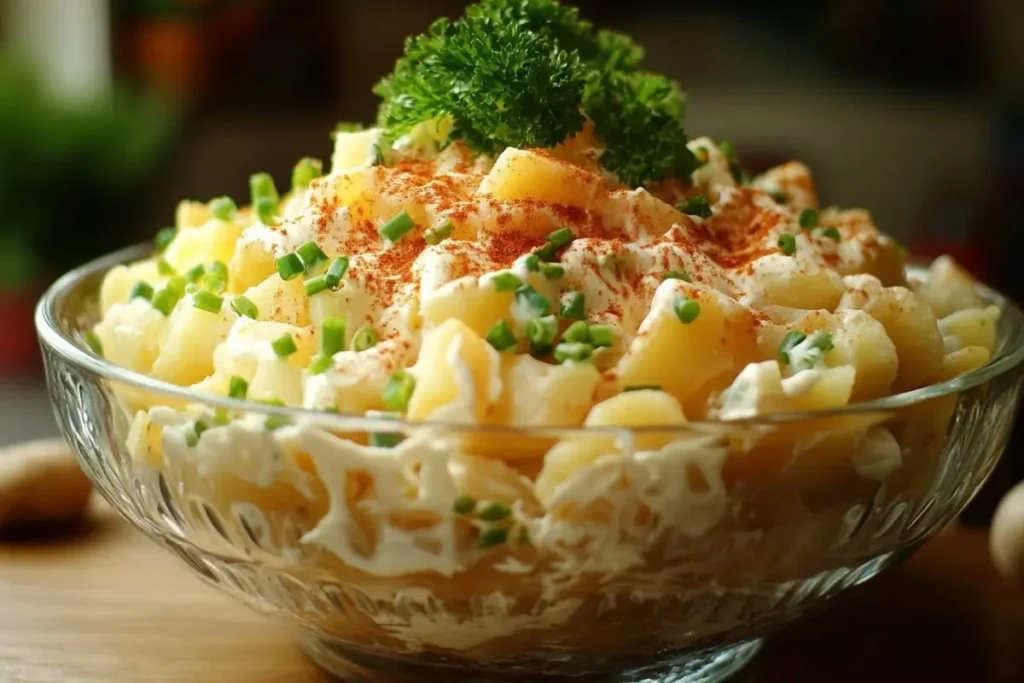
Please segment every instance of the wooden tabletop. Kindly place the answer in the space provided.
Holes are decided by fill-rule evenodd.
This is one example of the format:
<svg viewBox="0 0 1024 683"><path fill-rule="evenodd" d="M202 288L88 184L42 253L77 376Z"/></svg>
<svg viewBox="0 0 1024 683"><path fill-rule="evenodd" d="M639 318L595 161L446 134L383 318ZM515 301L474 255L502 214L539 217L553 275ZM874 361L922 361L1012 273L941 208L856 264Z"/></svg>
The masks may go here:
<svg viewBox="0 0 1024 683"><path fill-rule="evenodd" d="M61 539L0 542L0 680L4 683L325 683L329 680L307 661L281 628L241 607L200 582L162 550L106 510L84 532ZM904 566L858 590L823 615L771 640L753 667L736 679L737 683L838 683L872 681L949 681L977 683L1016 683L1024 681L1024 591L1000 582L989 562L984 532L957 529L940 536Z"/></svg>

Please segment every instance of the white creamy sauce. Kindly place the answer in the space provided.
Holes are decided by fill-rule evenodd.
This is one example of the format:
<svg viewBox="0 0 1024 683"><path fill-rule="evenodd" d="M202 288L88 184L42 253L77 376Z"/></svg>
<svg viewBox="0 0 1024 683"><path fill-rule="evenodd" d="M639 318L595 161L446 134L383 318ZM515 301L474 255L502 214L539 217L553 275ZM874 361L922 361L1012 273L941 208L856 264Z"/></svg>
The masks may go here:
<svg viewBox="0 0 1024 683"><path fill-rule="evenodd" d="M887 428L880 426L874 426L868 430L852 458L852 464L855 470L863 477L880 481L884 480L899 469L902 464L902 450L894 436Z"/></svg>

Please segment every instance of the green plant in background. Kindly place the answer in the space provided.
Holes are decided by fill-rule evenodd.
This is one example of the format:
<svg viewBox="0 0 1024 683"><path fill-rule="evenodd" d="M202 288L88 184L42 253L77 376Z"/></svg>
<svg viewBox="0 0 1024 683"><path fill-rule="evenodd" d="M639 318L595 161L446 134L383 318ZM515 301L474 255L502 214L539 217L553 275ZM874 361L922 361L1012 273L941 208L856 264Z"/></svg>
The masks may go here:
<svg viewBox="0 0 1024 683"><path fill-rule="evenodd" d="M130 239L131 217L137 210L171 139L173 117L170 108L161 102L119 90L101 102L74 104L59 102L44 89L27 65L15 55L0 53L0 290L26 287L111 249Z"/></svg>

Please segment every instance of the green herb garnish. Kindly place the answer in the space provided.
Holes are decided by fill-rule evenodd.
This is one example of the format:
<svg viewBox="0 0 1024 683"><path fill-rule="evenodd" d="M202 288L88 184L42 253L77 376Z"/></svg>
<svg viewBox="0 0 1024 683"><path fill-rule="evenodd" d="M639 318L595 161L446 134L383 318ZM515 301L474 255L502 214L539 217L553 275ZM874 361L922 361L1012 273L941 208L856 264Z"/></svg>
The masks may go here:
<svg viewBox="0 0 1024 683"><path fill-rule="evenodd" d="M783 363L787 365L791 363L790 352L797 346L805 341L807 336L804 332L794 330L787 333L781 343L779 351L779 356Z"/></svg>
<svg viewBox="0 0 1024 683"><path fill-rule="evenodd" d="M314 158L307 157L300 160L293 169L292 178L292 186L293 190L306 189L311 185L314 180L322 175L323 171L323 162Z"/></svg>
<svg viewBox="0 0 1024 683"><path fill-rule="evenodd" d="M687 324L693 323L700 315L701 309L699 303L691 299L685 298L679 298L674 305L674 311L677 317L682 323Z"/></svg>
<svg viewBox="0 0 1024 683"><path fill-rule="evenodd" d="M276 269L282 280L288 281L305 273L305 267L300 257L294 253L290 253L276 259Z"/></svg>
<svg viewBox="0 0 1024 683"><path fill-rule="evenodd" d="M558 325L557 318L552 315L539 318L533 318L527 321L525 328L526 335L535 350L549 349L557 337L558 331Z"/></svg>
<svg viewBox="0 0 1024 683"><path fill-rule="evenodd" d="M383 402L386 409L392 411L404 412L407 408L416 386L415 378L406 371L402 370L392 374L385 386L383 393Z"/></svg>
<svg viewBox="0 0 1024 683"><path fill-rule="evenodd" d="M231 398L244 400L248 393L249 383L244 378L237 376L230 377L228 395Z"/></svg>
<svg viewBox="0 0 1024 683"><path fill-rule="evenodd" d="M327 261L327 256L314 241L309 241L299 246L295 253L301 260L307 272L311 270L320 264Z"/></svg>
<svg viewBox="0 0 1024 683"><path fill-rule="evenodd" d="M478 516L481 520L494 522L502 520L512 515L512 510L508 505L498 502L494 502L487 505L481 509Z"/></svg>
<svg viewBox="0 0 1024 683"><path fill-rule="evenodd" d="M692 279L686 272L682 271L671 270L664 276L663 280L680 280L688 283L692 283Z"/></svg>
<svg viewBox="0 0 1024 683"><path fill-rule="evenodd" d="M568 293L564 296L560 312L561 316L569 319L578 320L583 320L585 317L585 296L580 292L574 291Z"/></svg>
<svg viewBox="0 0 1024 683"><path fill-rule="evenodd" d="M551 310L551 304L549 300L542 295L534 288L530 285L523 285L516 290L515 295L515 305L518 311L523 315L519 319L546 316Z"/></svg>
<svg viewBox="0 0 1024 683"><path fill-rule="evenodd" d="M149 283L142 281L135 283L129 291L129 301L140 298L150 301L152 300L154 293L154 288Z"/></svg>
<svg viewBox="0 0 1024 683"><path fill-rule="evenodd" d="M579 362L583 362L590 359L593 354L593 348L590 344L580 343L560 343L555 347L554 356L555 360L560 363L564 363L568 361Z"/></svg>
<svg viewBox="0 0 1024 683"><path fill-rule="evenodd" d="M795 254L797 247L796 239L794 235L788 234L783 234L778 239L777 246L784 255L791 255Z"/></svg>
<svg viewBox="0 0 1024 683"><path fill-rule="evenodd" d="M325 279L327 284L330 289L335 290L339 288L342 279L346 273L349 267L349 259L344 256L339 256L332 260L325 274Z"/></svg>
<svg viewBox="0 0 1024 683"><path fill-rule="evenodd" d="M244 296L238 296L232 299L230 306L233 311L240 316L247 317L255 320L258 316L258 310L256 305L248 298Z"/></svg>
<svg viewBox="0 0 1024 683"><path fill-rule="evenodd" d="M519 277L508 271L495 274L491 279L491 283L498 292L514 291L523 284Z"/></svg>
<svg viewBox="0 0 1024 683"><path fill-rule="evenodd" d="M199 290L193 294L193 306L197 309L216 314L220 313L223 305L223 297L205 290Z"/></svg>
<svg viewBox="0 0 1024 683"><path fill-rule="evenodd" d="M177 235L178 231L176 227L168 227L157 232L154 239L156 249L159 253L165 251L169 245L173 242Z"/></svg>
<svg viewBox="0 0 1024 683"><path fill-rule="evenodd" d="M712 210L706 195L697 195L688 199L677 206L678 210L682 213L695 216L704 219L712 217Z"/></svg>
<svg viewBox="0 0 1024 683"><path fill-rule="evenodd" d="M494 325L488 333L486 338L493 348L499 352L503 352L516 347L517 341L510 327L506 321L502 320Z"/></svg>
<svg viewBox="0 0 1024 683"><path fill-rule="evenodd" d="M817 226L819 219L819 212L813 209L809 208L803 210L799 215L798 220L800 227L806 229L811 229Z"/></svg>
<svg viewBox="0 0 1024 683"><path fill-rule="evenodd" d="M322 355L330 357L344 350L345 348L347 329L347 320L342 317L333 316L324 318L321 324L321 333L320 346Z"/></svg>
<svg viewBox="0 0 1024 683"><path fill-rule="evenodd" d="M379 340L377 333L370 326L365 326L357 330L353 336L351 344L353 351L360 352L367 350L376 346Z"/></svg>
<svg viewBox="0 0 1024 683"><path fill-rule="evenodd" d="M211 200L210 205L211 214L215 218L222 221L229 221L234 219L237 211L237 205L231 197L225 196Z"/></svg>
<svg viewBox="0 0 1024 683"><path fill-rule="evenodd" d="M463 495L456 498L453 503L453 511L457 514L466 516L473 513L477 504L475 499L467 495Z"/></svg>
<svg viewBox="0 0 1024 683"><path fill-rule="evenodd" d="M403 211L379 228L378 231L382 239L391 244L395 243L415 227L415 223L406 211Z"/></svg>
<svg viewBox="0 0 1024 683"><path fill-rule="evenodd" d="M294 338L291 334L286 333L271 342L272 349L279 358L286 358L297 352L298 348Z"/></svg>
<svg viewBox="0 0 1024 683"><path fill-rule="evenodd" d="M451 221L447 221L442 224L434 228L427 230L424 234L425 243L431 246L435 246L451 236L454 231L454 225Z"/></svg>
<svg viewBox="0 0 1024 683"><path fill-rule="evenodd" d="M508 538L509 530L507 527L493 527L481 533L478 543L479 549L486 550L502 544L506 542Z"/></svg>

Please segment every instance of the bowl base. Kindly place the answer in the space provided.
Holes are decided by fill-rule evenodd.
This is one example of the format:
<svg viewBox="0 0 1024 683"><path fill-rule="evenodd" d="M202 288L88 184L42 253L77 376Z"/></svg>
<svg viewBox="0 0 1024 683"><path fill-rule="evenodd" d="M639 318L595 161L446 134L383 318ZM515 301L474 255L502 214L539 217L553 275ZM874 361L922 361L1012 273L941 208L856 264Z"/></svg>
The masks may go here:
<svg viewBox="0 0 1024 683"><path fill-rule="evenodd" d="M604 683L716 683L727 680L746 666L758 653L763 643L759 638L719 649L668 658L656 664L619 671L603 667L591 657L568 658L554 655L549 667L536 659L528 665L506 662L496 662L492 665L471 666L438 659L390 658L351 648L342 642L305 634L299 637L300 646L321 668L345 683L450 683L454 680L464 683L533 683L566 681Z"/></svg>

